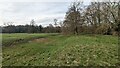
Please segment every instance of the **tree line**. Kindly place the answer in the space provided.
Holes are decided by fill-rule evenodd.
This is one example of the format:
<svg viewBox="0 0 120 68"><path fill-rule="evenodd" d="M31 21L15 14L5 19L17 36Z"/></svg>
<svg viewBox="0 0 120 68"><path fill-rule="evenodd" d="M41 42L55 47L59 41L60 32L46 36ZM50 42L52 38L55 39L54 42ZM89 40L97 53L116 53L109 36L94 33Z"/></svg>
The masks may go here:
<svg viewBox="0 0 120 68"><path fill-rule="evenodd" d="M41 25L35 25L35 21L33 20L31 20L30 25L19 25L17 26L9 24L6 26L2 28L2 32L5 33L54 33L71 34L75 34L77 35L82 33L87 34L100 34L113 35L117 35L119 33L120 29L120 2L92 2L88 5L87 6L82 2L73 2L68 9L68 11L66 13L64 20L59 22L58 21L57 19L54 19L54 24L55 22L54 26L51 24L48 25L50 26L44 27ZM59 27L58 25L59 23Z"/></svg>
<svg viewBox="0 0 120 68"><path fill-rule="evenodd" d="M66 34L77 34L84 33L99 34L115 35L117 35L120 30L120 2L91 2L91 4L87 6L84 5L83 2L74 2L70 7L66 13L65 19L63 23L62 30L63 28L63 33Z"/></svg>
<svg viewBox="0 0 120 68"><path fill-rule="evenodd" d="M59 32L60 33L61 32L61 28L58 26L54 26L51 24L47 25L49 26L44 27L41 25L35 25L35 23L34 19L30 21L30 24L22 25L16 25L18 26L13 25L13 22L8 22L3 25L5 25L2 29L2 33L58 33Z"/></svg>

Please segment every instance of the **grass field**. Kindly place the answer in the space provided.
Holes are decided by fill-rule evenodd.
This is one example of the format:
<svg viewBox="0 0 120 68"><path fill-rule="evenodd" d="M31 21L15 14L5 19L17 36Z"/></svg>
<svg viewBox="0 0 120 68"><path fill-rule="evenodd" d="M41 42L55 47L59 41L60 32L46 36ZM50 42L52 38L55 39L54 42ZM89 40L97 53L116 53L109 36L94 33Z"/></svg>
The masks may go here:
<svg viewBox="0 0 120 68"><path fill-rule="evenodd" d="M2 65L5 66L28 66L26 65L35 66L42 66L46 65L53 66L73 66L82 65L86 66L90 65L97 66L115 66L118 62L119 64L118 57L118 40L117 36L99 35L88 35L70 36L66 36L58 34L4 34L2 35L3 39L2 41L3 43L3 49L2 54L3 52L3 58Z"/></svg>

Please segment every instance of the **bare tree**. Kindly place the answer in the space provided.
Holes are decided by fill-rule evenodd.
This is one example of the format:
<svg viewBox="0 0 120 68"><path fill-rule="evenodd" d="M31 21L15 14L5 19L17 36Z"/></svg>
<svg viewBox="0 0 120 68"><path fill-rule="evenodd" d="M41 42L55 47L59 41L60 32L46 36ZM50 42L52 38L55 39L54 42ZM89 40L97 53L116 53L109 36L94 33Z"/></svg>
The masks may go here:
<svg viewBox="0 0 120 68"><path fill-rule="evenodd" d="M35 22L33 18L30 22L29 32L32 33L36 32L35 31Z"/></svg>
<svg viewBox="0 0 120 68"><path fill-rule="evenodd" d="M55 19L54 20L54 24L56 28L57 26L57 21L59 20Z"/></svg>
<svg viewBox="0 0 120 68"><path fill-rule="evenodd" d="M63 24L64 28L63 31L64 31L71 34L78 34L78 27L83 24L82 23L81 21L80 23L81 19L81 14L80 13L82 2L73 2L72 7L71 5L67 13L66 14L65 20L64 20Z"/></svg>

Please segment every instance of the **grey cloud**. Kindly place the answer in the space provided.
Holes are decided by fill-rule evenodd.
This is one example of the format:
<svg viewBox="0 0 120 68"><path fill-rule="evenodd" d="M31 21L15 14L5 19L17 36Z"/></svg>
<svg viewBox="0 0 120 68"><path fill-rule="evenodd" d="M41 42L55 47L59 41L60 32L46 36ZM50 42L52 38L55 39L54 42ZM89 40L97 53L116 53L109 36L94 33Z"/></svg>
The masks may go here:
<svg viewBox="0 0 120 68"><path fill-rule="evenodd" d="M16 24L20 24L23 23L28 24L30 19L34 19L36 18L38 24L41 23L42 23L46 24L50 22L52 23L54 18L61 19L63 19L64 15L67 10L69 3L65 2L49 2L51 3L47 2L48 3L44 2L22 2L24 3L20 2L15 2L11 3L4 3L6 4L10 4L10 6L6 8L3 10L2 10L0 9L2 11L3 11L2 18L3 16L4 21L12 21L14 22L15 20Z"/></svg>

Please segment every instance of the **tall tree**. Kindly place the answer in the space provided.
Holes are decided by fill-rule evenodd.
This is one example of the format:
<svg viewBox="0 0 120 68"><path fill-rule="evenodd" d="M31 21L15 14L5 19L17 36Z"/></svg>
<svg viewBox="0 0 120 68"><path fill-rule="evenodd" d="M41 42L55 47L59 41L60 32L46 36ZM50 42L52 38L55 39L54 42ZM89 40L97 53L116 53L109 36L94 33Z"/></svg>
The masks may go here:
<svg viewBox="0 0 120 68"><path fill-rule="evenodd" d="M30 33L35 33L35 22L33 18L30 22L30 28L29 26L30 30Z"/></svg>
<svg viewBox="0 0 120 68"><path fill-rule="evenodd" d="M78 34L78 26L82 24L80 21L81 17L80 12L81 4L83 3L79 2L74 2L72 5L72 7L71 5L67 13L66 12L66 16L65 19L63 23L64 27L64 31L72 34Z"/></svg>
<svg viewBox="0 0 120 68"><path fill-rule="evenodd" d="M54 24L56 28L57 26L57 21L59 20L55 19L54 20Z"/></svg>

